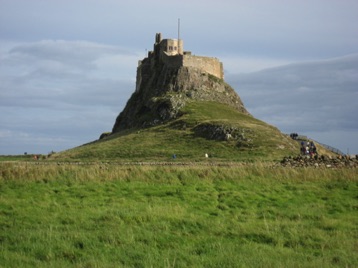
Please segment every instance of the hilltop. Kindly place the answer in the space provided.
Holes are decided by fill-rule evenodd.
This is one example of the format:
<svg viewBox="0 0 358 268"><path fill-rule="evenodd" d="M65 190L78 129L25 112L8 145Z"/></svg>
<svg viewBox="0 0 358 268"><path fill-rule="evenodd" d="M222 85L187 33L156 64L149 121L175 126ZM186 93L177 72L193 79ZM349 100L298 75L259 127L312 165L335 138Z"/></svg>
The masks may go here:
<svg viewBox="0 0 358 268"><path fill-rule="evenodd" d="M100 140L57 154L56 158L99 160L154 161L167 161L173 157L186 161L200 161L206 158L215 161L236 161L277 160L288 155L297 155L299 151L299 144L286 135L282 134L277 128L255 118L248 112L240 98L233 88L224 81L223 64L216 58L197 56L183 49L183 40L171 39L162 39L161 34L156 34L154 48L138 65L137 72L136 89L123 110L117 117L111 133L102 134Z"/></svg>

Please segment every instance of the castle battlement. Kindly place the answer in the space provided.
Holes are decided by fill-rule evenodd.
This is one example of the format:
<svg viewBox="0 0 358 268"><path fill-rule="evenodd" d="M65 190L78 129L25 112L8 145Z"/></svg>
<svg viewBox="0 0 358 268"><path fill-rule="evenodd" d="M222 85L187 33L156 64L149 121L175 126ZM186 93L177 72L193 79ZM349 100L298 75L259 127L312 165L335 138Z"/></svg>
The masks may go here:
<svg viewBox="0 0 358 268"><path fill-rule="evenodd" d="M182 66L196 68L202 70L202 71L222 79L224 78L223 64L216 58L212 57L208 57L192 55L191 51L184 51L184 44L182 39L162 39L161 33L157 33L155 37L154 50L148 52L148 57L139 62L139 69L142 63L148 60L152 62L159 60L163 63L169 67L178 68Z"/></svg>

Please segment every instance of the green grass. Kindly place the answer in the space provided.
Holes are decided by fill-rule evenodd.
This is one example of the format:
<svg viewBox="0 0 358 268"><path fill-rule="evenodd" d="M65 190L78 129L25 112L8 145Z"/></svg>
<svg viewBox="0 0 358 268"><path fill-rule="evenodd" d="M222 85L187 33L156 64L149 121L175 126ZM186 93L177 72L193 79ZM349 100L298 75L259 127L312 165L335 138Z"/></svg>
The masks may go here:
<svg viewBox="0 0 358 268"><path fill-rule="evenodd" d="M196 166L189 167L167 166L141 166L97 164L93 165L54 164L40 165L32 163L0 163L0 266L5 267L358 267L358 261L358 181L356 169L299 169L273 168L260 163L227 167L214 167Z"/></svg>
<svg viewBox="0 0 358 268"><path fill-rule="evenodd" d="M115 134L105 139L82 146L54 155L52 159L62 159L100 161L106 160L133 161L168 161L175 153L181 161L202 161L206 153L212 155L212 161L253 161L278 160L288 155L295 155L299 153L299 144L281 133L278 129L248 115L240 113L227 105L213 102L193 102L186 105L182 112L182 116L177 119L162 125L138 130L130 130ZM245 137L249 140L248 146L240 146L236 140L222 141L211 140L195 135L194 128L203 123L208 123L216 125L224 125L236 127L245 133Z"/></svg>

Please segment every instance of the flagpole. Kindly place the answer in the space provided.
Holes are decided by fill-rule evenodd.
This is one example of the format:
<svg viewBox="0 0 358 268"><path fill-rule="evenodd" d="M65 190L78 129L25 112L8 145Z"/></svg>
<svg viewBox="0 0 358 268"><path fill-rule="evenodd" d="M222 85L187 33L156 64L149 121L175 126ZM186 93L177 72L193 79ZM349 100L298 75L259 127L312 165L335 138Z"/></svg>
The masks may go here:
<svg viewBox="0 0 358 268"><path fill-rule="evenodd" d="M178 18L178 54L180 54L180 18Z"/></svg>

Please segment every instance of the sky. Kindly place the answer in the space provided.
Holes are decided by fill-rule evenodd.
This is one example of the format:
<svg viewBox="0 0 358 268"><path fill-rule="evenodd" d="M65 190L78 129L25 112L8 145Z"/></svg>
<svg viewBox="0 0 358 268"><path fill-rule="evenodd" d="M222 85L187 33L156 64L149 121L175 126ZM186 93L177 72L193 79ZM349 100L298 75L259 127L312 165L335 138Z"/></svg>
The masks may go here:
<svg viewBox="0 0 358 268"><path fill-rule="evenodd" d="M134 90L137 64L153 47L155 34L161 31L163 38L178 38L178 18L180 18L180 38L184 40L184 48L196 55L216 57L223 61L226 80L239 95L248 111L255 117L275 126L285 133L295 132L336 148L345 153L358 154L358 104L358 1L352 0L200 0L165 1L160 0L0 0L0 155L8 155L29 153L46 154L52 151L59 152L98 139L101 133L111 131L117 116L123 109Z"/></svg>

